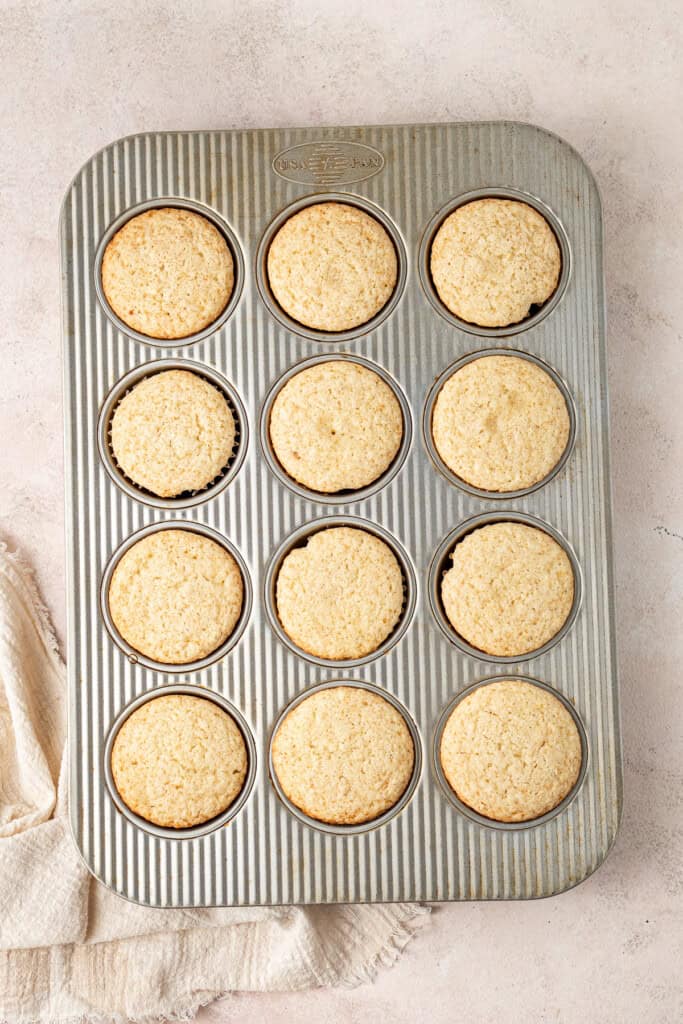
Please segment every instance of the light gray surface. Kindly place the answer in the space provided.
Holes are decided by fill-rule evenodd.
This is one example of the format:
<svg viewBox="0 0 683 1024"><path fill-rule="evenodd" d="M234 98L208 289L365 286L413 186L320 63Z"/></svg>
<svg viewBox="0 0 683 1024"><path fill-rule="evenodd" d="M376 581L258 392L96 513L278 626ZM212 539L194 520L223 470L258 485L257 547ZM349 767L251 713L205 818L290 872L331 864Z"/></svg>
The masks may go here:
<svg viewBox="0 0 683 1024"><path fill-rule="evenodd" d="M308 3L253 5L249 12L224 4L200 4L193 19L178 5L55 3L0 7L3 76L11 78L0 94L4 134L0 172L4 400L1 407L4 487L0 495L3 534L31 556L60 632L64 624L62 480L57 243L57 208L72 173L95 149L130 131L154 129L513 117L540 123L572 141L593 168L601 185L605 210L619 642L626 763L625 817L614 851L596 875L570 894L536 903L460 905L440 910L395 969L359 991L239 997L230 1009L242 1023L361 1021L373 1014L397 1022L577 1022L668 1024L681 1016L675 911L680 908L680 743L683 516L680 479L683 426L680 324L683 320L681 72L678 59L682 45L679 3L585 2L434 4L348 2L343 11Z"/></svg>
<svg viewBox="0 0 683 1024"><path fill-rule="evenodd" d="M73 831L88 866L107 884L126 897L157 906L250 905L379 901L526 898L552 895L570 888L597 870L614 839L621 809L621 751L614 647L601 218L594 180L577 153L555 136L532 126L507 121L448 125L147 134L117 141L86 163L69 190L62 215L69 624L67 661L70 685L70 812ZM212 209L231 226L246 271L233 315L213 333L172 349L225 375L245 405L252 440L238 476L216 497L166 514L116 486L104 471L98 447L98 412L106 396L136 365L149 367L171 350L141 336L133 341L98 296L99 258L111 225L156 197L162 206L176 195ZM257 752L254 792L227 829L198 828L199 842L190 844L175 832L123 819L110 799L104 743L114 718L132 698L167 682L170 676L222 693L244 715ZM545 359L562 376L578 411L575 443L567 464L552 480L521 497L471 495L437 472L422 437L423 409L434 380L466 354L488 351L492 342ZM452 791L434 765L437 723L455 692L501 672L540 679L570 700L587 731L584 770L574 798L533 824L493 825L443 795ZM375 823L338 829L292 816L269 782L268 741L277 718L290 701L320 681L361 680L398 699L415 723L416 761L412 796ZM291 367L332 352L340 358L361 354L390 374L404 393L413 437L404 464L390 481L366 498L337 495L334 507L301 495L271 472L256 439L264 431L262 407L269 392ZM281 326L264 306L251 268L263 265L264 234L293 208L337 194L388 217L401 263L393 310L384 321L338 337L303 338L295 323ZM426 300L426 226L459 197L487 194L498 186L547 206L563 245L563 272L556 301L509 335L449 321ZM142 656L123 640L111 620L107 590L118 557L151 529L197 521L232 543L250 598L220 660L213 655L175 670ZM573 609L557 635L529 657L492 658L455 637L441 610L440 582L457 538L486 522L515 519L545 528L569 551L575 579ZM381 530L402 564L406 593L402 622L370 656L336 662L305 655L283 632L274 606L275 579L284 553L314 530L343 524ZM337 159L368 152L385 165L348 186L344 170L323 169L316 187L286 180L272 168L306 144L315 154L334 145Z"/></svg>

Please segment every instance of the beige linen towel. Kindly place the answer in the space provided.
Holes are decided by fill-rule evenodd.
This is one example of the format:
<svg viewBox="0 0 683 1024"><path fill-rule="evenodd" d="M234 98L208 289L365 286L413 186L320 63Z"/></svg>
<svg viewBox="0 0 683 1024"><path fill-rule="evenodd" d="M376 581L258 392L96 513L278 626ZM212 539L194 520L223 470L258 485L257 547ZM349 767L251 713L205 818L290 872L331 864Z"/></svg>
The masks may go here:
<svg viewBox="0 0 683 1024"><path fill-rule="evenodd" d="M406 904L275 909L163 910L140 907L121 899L90 877L73 844L66 816L66 774L63 757L65 730L65 672L51 628L28 570L0 544L0 1019L14 1024L119 1021L191 1017L198 1008L234 990L289 990L340 984L356 984L371 978L379 966L393 963L425 916L425 908ZM226 1001L221 1016L231 1018L231 1003Z"/></svg>

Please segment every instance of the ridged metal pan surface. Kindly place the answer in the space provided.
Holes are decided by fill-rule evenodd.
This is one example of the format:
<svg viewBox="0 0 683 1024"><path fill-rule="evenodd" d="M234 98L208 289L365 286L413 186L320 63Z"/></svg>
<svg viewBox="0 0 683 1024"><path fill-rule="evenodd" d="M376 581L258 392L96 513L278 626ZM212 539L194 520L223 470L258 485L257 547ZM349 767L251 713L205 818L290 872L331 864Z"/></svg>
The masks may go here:
<svg viewBox="0 0 683 1024"><path fill-rule="evenodd" d="M379 901L531 898L556 894L582 881L602 863L615 837L621 810L621 754L614 629L601 209L594 178L577 153L557 136L526 124L491 123L143 134L108 145L83 166L66 194L61 221L67 501L70 816L75 839L91 871L120 895L145 904L183 907ZM332 680L349 680L379 688L404 710L419 748L419 770L406 803L371 829L352 833L321 829L288 809L269 778L269 737L280 715L303 691ZM499 828L462 811L444 790L433 745L445 711L468 686L500 675L530 678L556 690L579 716L585 759L579 787L557 812L525 827ZM253 786L229 823L193 837L158 834L117 807L107 784L105 748L115 723L133 700L166 685L201 687L234 707L252 744ZM253 602L243 632L223 657L190 671L164 671L139 662L107 629L100 593L112 557L133 534L154 524L179 521L213 530L241 555ZM422 426L434 382L454 363L491 348L518 351L549 366L571 400L572 446L560 468L539 488L513 496L489 496L461 487L436 465ZM537 655L501 665L449 640L433 596L434 563L446 538L472 519L508 512L520 521L540 521L565 543L580 584L580 602L567 632ZM301 537L330 517L362 520L393 540L403 560L409 620L377 657L336 667L301 655L272 629L268 570L288 537ZM384 479L358 497L320 500L275 472L261 418L276 383L298 363L334 353L375 364L401 397L409 440ZM158 343L128 330L107 310L97 275L106 239L131 213L157 204L186 206L210 216L232 246L237 272L234 300L216 325L192 340ZM323 196L357 202L388 225L400 258L399 289L387 308L365 328L338 336L299 329L274 307L262 265L269 232L289 208ZM521 196L545 213L561 244L564 272L555 298L526 322L506 330L479 330L439 310L425 261L438 220L465 196ZM241 444L225 480L180 502L156 502L120 474L107 449L107 422L118 387L152 373L157 360L186 360L223 389L239 412Z"/></svg>

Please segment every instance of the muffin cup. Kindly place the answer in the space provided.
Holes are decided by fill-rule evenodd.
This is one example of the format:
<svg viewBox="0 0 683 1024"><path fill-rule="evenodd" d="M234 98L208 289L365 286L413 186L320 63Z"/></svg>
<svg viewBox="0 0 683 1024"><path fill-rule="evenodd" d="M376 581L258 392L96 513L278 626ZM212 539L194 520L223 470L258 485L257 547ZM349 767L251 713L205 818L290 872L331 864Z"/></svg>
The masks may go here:
<svg viewBox="0 0 683 1024"><path fill-rule="evenodd" d="M398 384L387 371L364 357L342 353L329 353L306 359L290 367L275 383L269 391L263 404L260 417L260 437L263 453L272 472L284 485L300 497L319 504L340 505L364 500L385 487L396 477L406 460L412 440L412 421L407 398ZM362 488L327 493L312 490L299 483L289 475L279 461L273 447L270 436L270 417L273 405L283 387L300 372L313 366L330 361L335 362L340 361L353 362L370 370L382 379L391 389L400 406L403 420L403 436L398 450L391 463L378 478Z"/></svg>
<svg viewBox="0 0 683 1024"><path fill-rule="evenodd" d="M148 346L165 349L181 348L195 344L217 333L233 314L239 302L245 279L244 258L236 236L230 227L215 211L193 200L176 197L151 199L126 210L110 224L100 241L95 254L94 265L94 287L99 302L105 314L116 329L129 338ZM102 262L107 246L117 232L132 218L150 210L162 208L181 209L198 214L210 222L223 236L233 257L234 275L233 289L226 306L216 319L200 331L180 338L161 339L146 335L130 327L114 312L105 295L102 283Z"/></svg>
<svg viewBox="0 0 683 1024"><path fill-rule="evenodd" d="M215 831L230 822L241 811L248 799L256 779L257 761L256 746L252 732L243 715L222 695L198 685L163 685L143 694L124 707L112 723L105 742L103 756L104 760L103 769L105 783L110 797L119 812L137 827L159 838L179 840L195 839ZM210 700L231 717L241 732L247 751L248 764L246 776L241 790L233 802L220 814L201 824L184 828L173 828L157 825L137 814L124 802L115 785L111 763L113 745L119 730L132 713L150 700L174 694L180 694Z"/></svg>
<svg viewBox="0 0 683 1024"><path fill-rule="evenodd" d="M497 347L470 353L448 366L437 378L427 396L423 413L423 438L428 452L435 466L447 480L469 494L479 498L499 500L514 499L528 495L545 486L560 473L569 460L576 441L577 429L577 418L575 404L568 386L559 374L539 357L517 349ZM448 467L439 454L434 441L432 427L434 408L439 394L450 377L467 364L481 358L491 356L512 356L527 360L546 372L561 393L566 405L569 417L569 435L564 451L555 465L545 477L528 487L511 491L490 491L478 488L459 477Z"/></svg>
<svg viewBox="0 0 683 1024"><path fill-rule="evenodd" d="M560 533L548 524L526 513L510 511L482 513L465 521L447 535L436 551L429 570L428 589L430 605L435 619L444 636L464 653L474 659L502 665L520 663L541 656L554 647L568 633L577 617L582 602L582 576L577 556L568 542ZM508 656L492 655L471 645L455 631L444 610L441 593L441 586L444 573L451 567L450 556L457 543L470 533L486 525L506 522L520 523L541 530L552 538L563 549L570 561L574 580L574 596L569 615L557 633L541 647L523 654Z"/></svg>
<svg viewBox="0 0 683 1024"><path fill-rule="evenodd" d="M416 724L403 704L392 694L376 685L361 680L342 678L323 682L307 689L300 693L284 707L278 716L271 730L268 746L268 773L275 792L287 811L305 825L322 832L337 836L352 836L372 831L385 825L400 814L409 803L417 788L422 772L422 747L420 735ZM366 690L384 699L400 713L410 733L414 749L414 764L410 781L398 801L386 811L375 819L356 825L333 825L314 818L306 814L286 796L280 784L274 768L272 753L273 742L278 729L288 714L307 698L323 689L349 686Z"/></svg>
<svg viewBox="0 0 683 1024"><path fill-rule="evenodd" d="M571 249L567 234L559 218L540 200L531 194L504 187L491 187L471 191L456 197L438 211L429 222L422 237L418 258L419 275L425 294L436 311L455 327L464 332L485 337L498 337L515 335L534 327L550 314L560 301L567 287L571 274ZM485 198L508 199L522 202L535 209L546 221L555 235L560 249L561 267L558 283L552 295L539 307L523 320L517 323L499 327L485 327L460 319L446 307L435 288L431 273L430 264L432 245L437 232L447 217L459 207L476 200Z"/></svg>
<svg viewBox="0 0 683 1024"><path fill-rule="evenodd" d="M405 246L398 229L386 213L366 199L357 195L333 192L305 196L285 208L270 223L259 244L256 257L256 283L265 306L275 319L291 333L315 341L334 343L347 342L371 333L391 315L401 298L407 278L407 259ZM278 303L270 287L267 269L267 260L270 246L277 233L287 220L306 207L331 202L356 207L371 216L385 229L393 244L397 259L397 278L394 290L384 306L367 322L345 331L324 331L310 328L290 317Z"/></svg>
<svg viewBox="0 0 683 1024"><path fill-rule="evenodd" d="M251 580L246 563L240 553L225 537L203 524L192 521L169 519L152 524L129 536L117 549L111 557L104 571L100 588L100 610L107 631L114 642L131 664L167 674L183 675L192 673L208 667L223 658L239 641L249 621L253 600ZM233 631L220 646L204 657L188 663L173 664L156 661L138 651L124 639L114 623L109 604L109 590L113 574L122 556L139 541L155 532L170 530L185 530L199 534L213 541L231 554L239 568L243 583L243 601L241 613Z"/></svg>
<svg viewBox="0 0 683 1024"><path fill-rule="evenodd" d="M348 516L331 516L308 523L298 528L284 540L271 557L266 570L264 582L264 602L271 628L282 643L299 658L319 666L340 669L357 667L378 659L394 647L407 631L415 610L417 598L417 576L407 553L394 537L376 523L361 518ZM362 657L354 659L325 659L309 653L298 647L285 631L277 614L276 591L277 579L283 560L292 549L303 546L313 534L334 527L346 527L359 529L371 534L386 543L397 559L402 571L404 588L404 602L400 618L394 629L377 649Z"/></svg>
<svg viewBox="0 0 683 1024"><path fill-rule="evenodd" d="M181 509L195 506L213 498L224 490L233 480L242 466L248 447L248 424L246 410L237 392L222 375L209 366L184 359L169 358L146 363L134 368L118 381L110 391L102 405L98 419L97 438L99 453L106 471L115 484L131 499L157 508L168 509ZM225 399L233 416L235 425L235 439L233 451L228 462L219 475L200 490L184 492L176 497L166 498L157 495L137 484L126 475L118 463L111 442L111 426L113 417L120 402L140 382L157 374L168 370L185 370L203 379L219 390Z"/></svg>
<svg viewBox="0 0 683 1024"><path fill-rule="evenodd" d="M443 793L455 809L471 821L486 827L506 831L519 831L543 825L565 811L577 795L584 781L587 772L589 751L587 732L581 719L572 703L555 688L535 678L513 674L507 674L482 678L456 695L444 709L438 720L434 733L432 749L433 761L433 769ZM459 799L447 780L441 763L440 750L443 733L451 714L457 705L475 690L491 683L505 681L509 679L529 683L549 693L557 699L571 715L577 729L581 745L581 765L577 779L572 788L562 801L549 811L539 817L519 822L504 822L484 816Z"/></svg>

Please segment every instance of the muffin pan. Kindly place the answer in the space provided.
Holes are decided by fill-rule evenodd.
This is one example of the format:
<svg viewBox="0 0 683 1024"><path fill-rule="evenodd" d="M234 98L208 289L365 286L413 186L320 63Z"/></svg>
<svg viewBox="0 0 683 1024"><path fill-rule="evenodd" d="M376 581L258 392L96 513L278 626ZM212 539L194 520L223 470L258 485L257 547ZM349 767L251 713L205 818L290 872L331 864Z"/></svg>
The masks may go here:
<svg viewBox="0 0 683 1024"><path fill-rule="evenodd" d="M78 173L65 198L61 221L66 426L70 811L74 835L89 869L117 893L157 907L539 897L566 890L591 874L605 858L617 832L621 806L621 754L614 632L601 211L594 178L574 150L555 136L532 126L503 123L145 134L118 141L94 156ZM439 740L448 712L470 687L498 678L526 678L554 691L573 714L582 739L583 765L575 788L555 810L534 821L506 826L471 813L448 787L438 761ZM316 689L341 682L376 690L403 713L415 746L414 776L399 802L379 819L355 828L322 825L289 805L270 769L270 738L291 705ZM475 490L444 470L430 436L431 410L440 383L462 362L493 351L525 356L548 370L566 400L572 426L566 451L552 473L529 490L500 495ZM115 791L109 759L116 730L140 702L171 692L197 693L216 701L235 718L247 742L250 770L239 798L222 816L193 829L161 829L132 814ZM548 531L569 554L576 582L573 612L554 640L522 659L490 657L459 641L440 609L439 580L456 540L479 524L504 520L527 522ZM141 656L119 637L108 610L108 583L119 556L143 535L168 526L198 531L225 545L238 561L245 583L243 615L227 643L198 663L163 666ZM268 442L268 414L278 388L301 367L327 359L353 359L377 372L396 392L405 420L402 446L384 475L362 491L320 495L301 487L283 473ZM106 305L99 272L106 243L129 217L156 206L179 206L207 216L224 234L235 260L235 287L228 305L215 323L192 338L161 342L127 329ZM357 661L333 662L305 655L283 634L272 597L277 568L287 551L317 530L336 525L359 526L389 542L404 572L405 603L401 620L380 649ZM429 245L441 222L458 204L485 196L520 199L543 213L559 241L563 265L557 289L545 305L509 328L486 329L460 321L441 305L429 277ZM398 259L398 285L384 308L363 327L337 334L308 330L285 316L269 290L266 266L269 241L287 217L308 204L323 201L354 203L379 220L391 236ZM117 401L144 376L174 367L192 370L224 391L238 425L235 453L221 476L202 491L160 500L127 480L110 451L109 426Z"/></svg>

